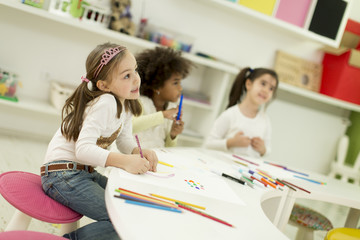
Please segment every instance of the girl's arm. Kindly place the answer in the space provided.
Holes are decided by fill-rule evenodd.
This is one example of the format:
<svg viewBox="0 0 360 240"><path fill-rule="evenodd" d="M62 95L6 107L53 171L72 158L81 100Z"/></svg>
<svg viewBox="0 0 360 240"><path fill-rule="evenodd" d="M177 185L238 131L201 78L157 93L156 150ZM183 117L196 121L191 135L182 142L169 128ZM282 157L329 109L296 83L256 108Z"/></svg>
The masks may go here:
<svg viewBox="0 0 360 240"><path fill-rule="evenodd" d="M162 124L164 121L164 116L162 112L160 111L158 112L146 115L141 115L137 117L133 117L132 122L133 127L132 128L134 134L137 133L144 131L152 127Z"/></svg>

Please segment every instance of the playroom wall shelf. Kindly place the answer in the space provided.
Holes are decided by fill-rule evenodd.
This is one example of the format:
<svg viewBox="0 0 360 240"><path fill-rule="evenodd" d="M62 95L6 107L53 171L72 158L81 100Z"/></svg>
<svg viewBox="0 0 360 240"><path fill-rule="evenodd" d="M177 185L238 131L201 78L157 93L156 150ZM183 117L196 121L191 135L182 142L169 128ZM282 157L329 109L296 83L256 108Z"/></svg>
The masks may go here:
<svg viewBox="0 0 360 240"><path fill-rule="evenodd" d="M337 32L336 38L334 39L327 37L321 35L308 30L309 25L314 12L315 7L317 0L312 0L312 4L311 2L306 19L303 27L298 26L282 20L273 16L276 11L277 7L281 0L277 0L275 4L272 16L265 14L255 10L233 2L228 0L197 0L203 2L203 4L211 5L215 8L219 9L219 11L226 11L230 14L234 14L239 16L240 21L247 17L259 22L261 24L267 24L267 26L272 28L275 30L284 30L289 34L293 34L299 37L303 37L310 40L319 42L326 45L334 47L338 47L340 43L346 24L348 17L350 9L351 0L344 0L347 4Z"/></svg>
<svg viewBox="0 0 360 240"><path fill-rule="evenodd" d="M0 99L0 110L1 114L0 123L0 130L14 134L29 135L44 138L48 140L59 126L60 122L60 111L52 107L48 99L49 86L36 77L40 75L40 71L37 65L46 64L47 58L43 56L42 51L32 54L31 48L42 48L50 45L51 35L60 30L63 37L65 33L66 39L52 39L73 50L73 56L82 56L82 60L87 54L89 49L80 49L80 45L93 44L87 43L88 39L104 39L126 45L132 52L138 52L147 48L154 48L157 44L141 39L116 32L102 27L85 24L76 19L66 18L52 14L44 10L22 4L17 1L0 0L0 26L2 26L4 36L13 36L27 42L28 46L19 46L10 38L4 42L0 48L1 56L8 48L17 49L9 61L1 60L2 64L9 62L22 66L23 52L29 51L33 62L38 63L32 66L31 71L39 71L30 74L21 67L16 67L24 86L19 97L19 102L11 102ZM196 66L187 79L183 81L183 87L190 90L205 93L210 97L210 103L206 104L186 99L183 106L185 126L185 130L179 139L179 146L200 146L216 118L224 109L228 95L228 91L235 76L240 68L225 63L204 58L187 53L183 53L184 57L192 61ZM304 98L349 110L360 112L360 106L286 84L281 82L279 90L295 94ZM25 37L23 31L28 28L41 35L41 39L31 40L38 35ZM211 0L212 4L222 6L227 9L232 9L233 5L225 1ZM65 62L69 60L67 55L59 54L58 58ZM35 91L25 90L28 85L34 85ZM244 11L240 5L236 11ZM67 32L71 32L71 36L66 36ZM273 19L276 24L280 24L277 20ZM41 25L39 28L36 24Z"/></svg>

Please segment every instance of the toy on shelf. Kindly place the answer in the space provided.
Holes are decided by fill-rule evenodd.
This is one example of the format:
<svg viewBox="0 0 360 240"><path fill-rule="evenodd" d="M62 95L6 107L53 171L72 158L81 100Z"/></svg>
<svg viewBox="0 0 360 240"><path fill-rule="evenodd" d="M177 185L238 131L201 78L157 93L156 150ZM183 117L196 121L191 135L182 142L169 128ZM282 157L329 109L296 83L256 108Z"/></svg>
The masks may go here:
<svg viewBox="0 0 360 240"><path fill-rule="evenodd" d="M109 24L111 12L110 7L110 0L89 0L85 1L81 0L51 0L49 7L49 12L58 15L65 17L72 18L78 18L82 22L90 23L91 24L95 24L107 28Z"/></svg>
<svg viewBox="0 0 360 240"><path fill-rule="evenodd" d="M17 85L19 85L19 87L22 87L21 82L18 81L18 77L17 74L9 72L10 71L5 71L1 69L0 70L0 98L16 102L18 101L18 99L15 95L17 89Z"/></svg>
<svg viewBox="0 0 360 240"><path fill-rule="evenodd" d="M112 12L110 22L109 28L115 31L121 32L133 36L135 33L135 25L132 21L132 16L130 12L131 2L131 0L111 0L111 8Z"/></svg>
<svg viewBox="0 0 360 240"><path fill-rule="evenodd" d="M22 3L35 7L40 8L42 8L44 3L44 0L22 0Z"/></svg>
<svg viewBox="0 0 360 240"><path fill-rule="evenodd" d="M142 22L144 26L141 26L142 23L140 22L140 26L142 27L141 32L139 28L139 35L141 35L141 38L145 39L152 42L158 43L158 44L172 48L176 50L180 50L186 52L190 52L192 48L194 39L193 37L177 32L167 29L149 24L147 19L146 22ZM140 20L143 21L145 20Z"/></svg>

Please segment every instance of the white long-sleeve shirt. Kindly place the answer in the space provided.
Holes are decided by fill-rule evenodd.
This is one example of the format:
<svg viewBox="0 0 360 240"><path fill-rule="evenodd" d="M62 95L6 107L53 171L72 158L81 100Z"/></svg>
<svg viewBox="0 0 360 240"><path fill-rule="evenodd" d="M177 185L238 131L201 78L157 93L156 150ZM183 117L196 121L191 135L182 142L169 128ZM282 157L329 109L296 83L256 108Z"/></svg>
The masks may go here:
<svg viewBox="0 0 360 240"><path fill-rule="evenodd" d="M229 151L235 154L253 157L261 157L259 153L253 149L250 144L248 147L236 147L228 149L226 143L228 138L233 137L237 133L241 131L245 134L243 135L251 138L256 137L260 137L264 142L266 149L266 155L270 153L271 124L269 118L264 111L259 111L255 118L249 118L242 114L238 105L234 105L223 112L216 120L209 135L204 144L204 147L224 151Z"/></svg>
<svg viewBox="0 0 360 240"><path fill-rule="evenodd" d="M117 108L116 101L113 95L109 94L104 94L89 103L85 111L83 124L77 141L68 141L61 133L60 127L57 131L50 142L46 153L44 163L60 160L74 161L82 164L105 167L106 160L110 152L106 149L115 139L117 147L121 153L130 154L137 145L132 135L132 124L131 119L133 115L129 112L125 112L124 106L120 118L117 118Z"/></svg>
<svg viewBox="0 0 360 240"><path fill-rule="evenodd" d="M142 115L133 118L133 133L138 135L139 139L143 148L148 148L171 147L176 146L177 138L171 139L170 133L173 121L169 119L164 118L162 111L157 111L152 99L145 96L140 96L140 101L142 105ZM172 103L169 103L168 109L176 107L176 104Z"/></svg>

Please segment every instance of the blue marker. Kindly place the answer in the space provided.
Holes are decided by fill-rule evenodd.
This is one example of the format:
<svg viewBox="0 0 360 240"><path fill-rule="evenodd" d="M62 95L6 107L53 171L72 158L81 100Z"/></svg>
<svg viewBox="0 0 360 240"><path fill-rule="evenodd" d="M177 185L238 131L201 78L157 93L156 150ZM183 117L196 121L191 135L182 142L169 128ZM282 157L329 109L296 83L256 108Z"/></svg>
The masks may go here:
<svg viewBox="0 0 360 240"><path fill-rule="evenodd" d="M183 95L183 93L180 98L179 108L176 120L180 120L181 111L182 107Z"/></svg>

